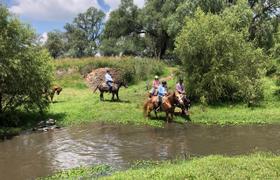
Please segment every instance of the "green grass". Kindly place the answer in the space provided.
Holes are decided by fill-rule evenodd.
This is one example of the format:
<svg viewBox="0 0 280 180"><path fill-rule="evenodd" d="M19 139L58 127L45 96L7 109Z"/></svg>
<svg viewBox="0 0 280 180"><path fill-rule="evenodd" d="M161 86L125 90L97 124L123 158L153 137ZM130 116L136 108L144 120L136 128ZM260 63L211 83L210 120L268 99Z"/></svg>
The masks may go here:
<svg viewBox="0 0 280 180"><path fill-rule="evenodd" d="M82 168L82 167L69 170L65 170L60 172L57 172L55 175L43 178L37 178L40 179L49 180L66 179L64 180L73 179L80 179L82 176L84 180L85 179L91 179L106 175L110 172L111 172L111 168L109 166L103 165L97 165L99 166L90 167L86 167Z"/></svg>
<svg viewBox="0 0 280 180"><path fill-rule="evenodd" d="M206 112L202 111L201 105L196 105L192 107L191 112L191 118L194 123L213 124L225 125L226 124L267 124L280 123L280 100L278 95L274 95L278 88L275 84L275 80L271 78L266 78L262 81L264 81L264 101L262 101L258 107L248 108L247 104L226 104L218 106L212 106L206 107Z"/></svg>
<svg viewBox="0 0 280 180"><path fill-rule="evenodd" d="M96 167L90 168L78 168L71 170L63 171L46 179L69 179L94 178L98 177L105 180L110 179L124 180L141 179L156 179L160 180L165 179L167 180L172 179L236 179L280 179L280 156L270 154L256 153L258 154L240 156L228 157L218 155L199 158L198 157L187 160L177 160L158 162L144 162L138 163L126 171L112 172L114 171L105 171L111 168L99 168L96 172Z"/></svg>
<svg viewBox="0 0 280 180"><path fill-rule="evenodd" d="M144 82L134 85L130 86L126 89L121 87L119 97L120 95L121 102L111 102L111 94L104 94L105 101L103 102L99 100L99 93L94 93L86 86L84 81L78 74L74 74L64 78L57 81L57 84L59 84L64 88L60 96L55 96L54 100L58 102L51 105L49 113L56 115L60 115L61 123L64 125L70 125L82 123L87 122L103 122L118 123L127 124L127 123L148 125L157 126L162 126L162 121L149 120L143 117L143 103L146 97L145 84ZM78 81L77 78L81 78Z"/></svg>
<svg viewBox="0 0 280 180"><path fill-rule="evenodd" d="M164 122L163 120L165 115L161 113L161 120L151 120L144 117L143 112L143 104L147 97L146 82L142 81L134 85L129 86L127 89L123 88L120 89L120 97L123 102L110 102L111 96L110 94L105 94L105 102L100 101L98 92L94 94L86 85L84 80L80 74L77 72L72 74L68 74L58 79L56 83L62 86L63 90L60 96L55 96L55 103L50 106L49 113L55 117L63 125L72 125L87 122L103 122L142 125L157 126L162 126ZM200 104L196 104L192 106L190 111L191 115L190 117L193 123L212 124L226 125L229 124L263 124L280 123L280 100L274 93L277 89L274 80L270 78L264 79L265 89L265 100L261 102L260 107L248 108L246 104L225 104L218 106L207 106L204 112ZM167 82L171 91L175 84L175 79ZM181 123L185 121L182 117L175 117L175 121Z"/></svg>
<svg viewBox="0 0 280 180"><path fill-rule="evenodd" d="M211 156L200 158L196 158L189 160L181 160L173 162L172 161L168 161L161 163L158 165L153 165L138 169L130 169L126 171L122 172L115 172L112 176L101 178L102 179L127 179L125 180L134 179L159 179L157 180L166 179L232 179L280 179L280 158L279 156L260 154L253 154L255 155L243 156L231 157L215 156Z"/></svg>

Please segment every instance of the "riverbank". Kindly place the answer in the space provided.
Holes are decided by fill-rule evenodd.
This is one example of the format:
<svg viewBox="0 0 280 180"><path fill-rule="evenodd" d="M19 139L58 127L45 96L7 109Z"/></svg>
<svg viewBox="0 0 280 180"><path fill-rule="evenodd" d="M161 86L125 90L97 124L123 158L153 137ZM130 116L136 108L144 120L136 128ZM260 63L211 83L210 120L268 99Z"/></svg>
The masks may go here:
<svg viewBox="0 0 280 180"><path fill-rule="evenodd" d="M154 118L151 120L144 117L143 112L143 104L147 97L147 81L140 80L135 83L132 83L127 89L123 88L120 89L120 102L110 102L111 95L105 93L105 101L101 102L99 99L99 92L93 93L92 90L87 87L84 79L80 72L74 72L76 71L57 77L56 84L62 86L63 90L60 96L54 96L55 103L51 104L49 112L51 117L58 120L60 124L65 126L91 122L103 122L155 126L160 126L164 125L165 113L160 113L160 121ZM190 118L193 123L210 125L214 124L221 125L234 125L257 124L276 124L280 123L280 99L274 94L278 88L275 84L275 80L271 78L264 78L265 89L264 100L256 107L250 108L245 104L225 104L213 106L203 106L200 104L193 104L190 111ZM170 91L174 89L176 78L167 80ZM180 123L184 123L186 119L180 116L175 116L174 121ZM63 62L58 62L57 67L63 67L71 68L68 61L64 67ZM169 71L163 70L165 73L161 76L166 76L170 74L172 70L166 67ZM152 84L152 80L150 77L148 83ZM83 66L86 66L86 64L82 64L80 68L81 70ZM86 60L88 64L92 61ZM179 112L180 108L175 110Z"/></svg>
<svg viewBox="0 0 280 180"><path fill-rule="evenodd" d="M53 176L46 178L50 180L60 178L72 178L76 179L84 177L89 178L98 176L101 179L169 179L278 179L280 176L280 157L275 155L258 153L251 155L229 157L216 155L201 158L195 157L188 160L180 160L157 162L145 162L145 161L136 163L133 167L125 171L114 172L109 168L95 168L98 170L91 172L92 168L82 168L71 170L61 172ZM103 177L100 176L104 173ZM81 173L76 173L80 171Z"/></svg>

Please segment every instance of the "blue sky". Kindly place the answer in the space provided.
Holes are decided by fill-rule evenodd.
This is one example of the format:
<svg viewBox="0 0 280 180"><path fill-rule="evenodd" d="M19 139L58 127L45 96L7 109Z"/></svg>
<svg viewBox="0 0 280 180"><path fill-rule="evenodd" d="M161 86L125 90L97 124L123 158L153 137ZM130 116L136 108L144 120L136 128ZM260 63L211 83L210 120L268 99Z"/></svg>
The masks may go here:
<svg viewBox="0 0 280 180"><path fill-rule="evenodd" d="M55 29L62 30L64 26L67 22L71 22L75 16L79 13L83 12L87 9L92 6L105 12L108 17L109 12L117 8L121 0L0 0L0 2L5 2L11 12L15 14L24 22L32 25L32 27L36 30L38 34L46 33ZM144 0L134 0L134 3L139 7L143 7L144 3Z"/></svg>

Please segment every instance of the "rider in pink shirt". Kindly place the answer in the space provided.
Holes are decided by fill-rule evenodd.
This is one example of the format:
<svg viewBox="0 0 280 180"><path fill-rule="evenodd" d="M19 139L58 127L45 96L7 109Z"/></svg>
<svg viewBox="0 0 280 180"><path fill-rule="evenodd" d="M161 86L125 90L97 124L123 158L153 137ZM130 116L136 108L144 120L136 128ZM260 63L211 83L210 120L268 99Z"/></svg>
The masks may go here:
<svg viewBox="0 0 280 180"><path fill-rule="evenodd" d="M155 78L153 82L152 90L150 92L150 96L154 96L157 95L157 91L160 84L159 77L157 76L155 76Z"/></svg>
<svg viewBox="0 0 280 180"><path fill-rule="evenodd" d="M183 84L183 80L181 78L178 83L176 85L176 91L181 94L185 94L185 88Z"/></svg>

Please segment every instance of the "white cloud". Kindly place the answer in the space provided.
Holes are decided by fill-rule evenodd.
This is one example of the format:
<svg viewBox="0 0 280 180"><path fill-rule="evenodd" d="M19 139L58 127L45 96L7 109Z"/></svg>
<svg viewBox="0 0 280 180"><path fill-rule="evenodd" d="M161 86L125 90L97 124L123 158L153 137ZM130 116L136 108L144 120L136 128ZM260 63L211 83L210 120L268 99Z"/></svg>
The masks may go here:
<svg viewBox="0 0 280 180"><path fill-rule="evenodd" d="M47 42L48 38L48 34L49 33L45 32L41 35L40 34L39 41L43 44L45 44Z"/></svg>
<svg viewBox="0 0 280 180"><path fill-rule="evenodd" d="M104 0L105 3L110 6L111 10L113 10L117 8L118 8L118 7L120 4L121 0ZM140 8L142 8L144 6L145 0L134 0L134 4L135 4Z"/></svg>
<svg viewBox="0 0 280 180"><path fill-rule="evenodd" d="M11 7L10 6L10 11L23 17L25 17L32 20L49 21L71 20L79 13L83 12L87 9L92 6L97 8L100 9L100 7L97 1L98 0L16 0L16 4Z"/></svg>
<svg viewBox="0 0 280 180"><path fill-rule="evenodd" d="M134 2L137 6L141 8L144 7L145 1L146 0L134 0Z"/></svg>

